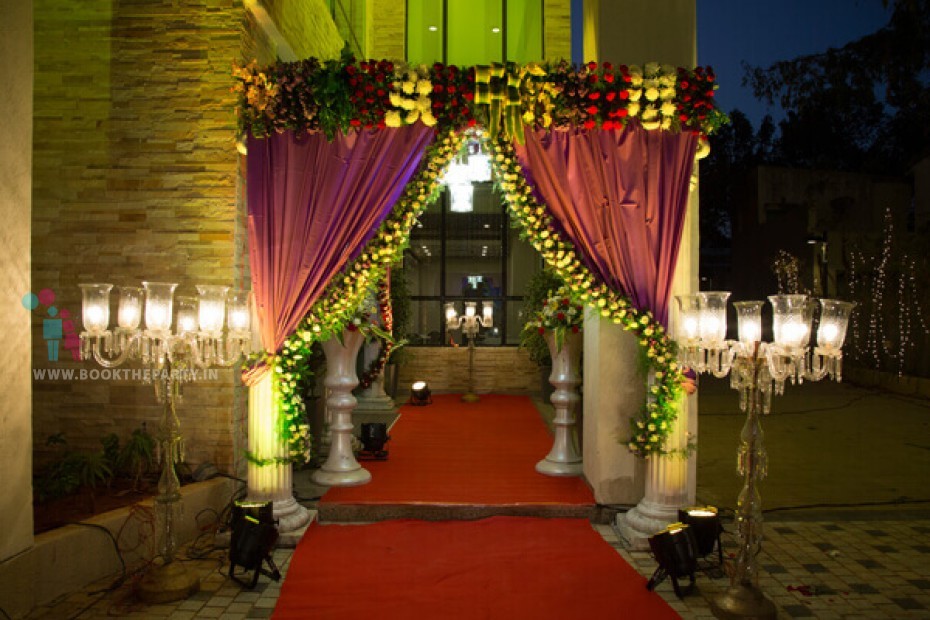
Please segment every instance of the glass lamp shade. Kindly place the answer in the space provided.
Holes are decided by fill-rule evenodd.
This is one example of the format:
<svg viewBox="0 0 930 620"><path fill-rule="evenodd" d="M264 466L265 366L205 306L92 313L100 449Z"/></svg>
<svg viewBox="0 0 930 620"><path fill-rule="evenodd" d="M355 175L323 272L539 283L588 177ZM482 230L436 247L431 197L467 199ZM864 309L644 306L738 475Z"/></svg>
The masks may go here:
<svg viewBox="0 0 930 620"><path fill-rule="evenodd" d="M808 299L806 295L792 294L776 295L768 297L773 309L773 339L776 345L788 348L802 347L805 337L809 337L810 325L805 322L807 314L807 303Z"/></svg>
<svg viewBox="0 0 930 620"><path fill-rule="evenodd" d="M445 307L445 314L447 323L454 321L457 315L457 312L452 302L448 302Z"/></svg>
<svg viewBox="0 0 930 620"><path fill-rule="evenodd" d="M804 347L808 347L810 343L812 332L813 318L817 305L816 300L809 298L804 306L803 319L804 332L802 337L801 346Z"/></svg>
<svg viewBox="0 0 930 620"><path fill-rule="evenodd" d="M706 342L721 342L726 339L727 325L727 315L726 308L727 300L731 293L718 291L698 292L699 320L699 333L702 340Z"/></svg>
<svg viewBox="0 0 930 620"><path fill-rule="evenodd" d="M491 327L493 323L493 306L492 302L482 303L482 309L483 323L485 327Z"/></svg>
<svg viewBox="0 0 930 620"><path fill-rule="evenodd" d="M134 331L138 329L141 322L144 296L144 290L140 287L120 287L120 292L118 312L118 325L121 329Z"/></svg>
<svg viewBox="0 0 930 620"><path fill-rule="evenodd" d="M476 302L465 302L465 317L474 317L476 314Z"/></svg>
<svg viewBox="0 0 930 620"><path fill-rule="evenodd" d="M173 308L173 295L178 283L142 282L146 297L145 302L145 326L147 330L155 332L166 332L171 329Z"/></svg>
<svg viewBox="0 0 930 620"><path fill-rule="evenodd" d="M228 296L227 311L227 325L230 332L237 335L247 334L250 330L250 308L249 304L250 294L247 292L232 293Z"/></svg>
<svg viewBox="0 0 930 620"><path fill-rule="evenodd" d="M113 284L95 283L97 284L79 284L82 291L82 317L84 329L91 334L99 334L107 330L109 323L109 297Z"/></svg>
<svg viewBox="0 0 930 620"><path fill-rule="evenodd" d="M486 182L491 180L491 168L489 156L480 152L469 155L468 160L468 170L467 174L469 179L473 182Z"/></svg>
<svg viewBox="0 0 930 620"><path fill-rule="evenodd" d="M761 316L763 301L741 301L733 304L737 311L738 327L738 337L740 342L748 346L761 341L762 331L762 318Z"/></svg>
<svg viewBox="0 0 930 620"><path fill-rule="evenodd" d="M209 333L217 333L222 331L224 325L226 310L226 297L229 287L214 285L196 285L199 295L199 323L201 331Z"/></svg>
<svg viewBox="0 0 930 620"><path fill-rule="evenodd" d="M178 296L177 302L176 333L180 335L192 333L197 331L198 321L198 316L197 299L193 297Z"/></svg>
<svg viewBox="0 0 930 620"><path fill-rule="evenodd" d="M679 314L677 330L679 340L688 341L693 341L698 339L699 335L699 303L697 294L689 295L677 295L676 299L679 305Z"/></svg>
<svg viewBox="0 0 930 620"><path fill-rule="evenodd" d="M473 199L474 189L472 183L466 182L464 183L456 183L449 185L451 200L450 211L460 213L469 213L473 211Z"/></svg>
<svg viewBox="0 0 930 620"><path fill-rule="evenodd" d="M821 299L822 309L820 323L817 335L817 345L824 348L841 349L844 343L850 315L856 303L827 299Z"/></svg>

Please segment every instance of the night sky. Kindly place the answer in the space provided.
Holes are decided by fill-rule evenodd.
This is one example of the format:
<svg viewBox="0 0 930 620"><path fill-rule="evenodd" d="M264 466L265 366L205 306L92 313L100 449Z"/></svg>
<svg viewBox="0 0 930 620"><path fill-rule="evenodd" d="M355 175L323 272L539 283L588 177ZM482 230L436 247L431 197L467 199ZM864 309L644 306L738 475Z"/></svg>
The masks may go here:
<svg viewBox="0 0 930 620"><path fill-rule="evenodd" d="M750 89L741 85L744 72L741 67L741 60L753 65L767 66L774 62L838 47L886 25L891 11L883 7L881 0L780 0L776 2L755 0L697 0L698 26L698 62L702 65L712 65L716 71L720 88L717 94L719 105L726 113L737 107L746 114L757 128L765 113L771 113L777 122L783 115L778 108L769 108L754 98Z"/></svg>

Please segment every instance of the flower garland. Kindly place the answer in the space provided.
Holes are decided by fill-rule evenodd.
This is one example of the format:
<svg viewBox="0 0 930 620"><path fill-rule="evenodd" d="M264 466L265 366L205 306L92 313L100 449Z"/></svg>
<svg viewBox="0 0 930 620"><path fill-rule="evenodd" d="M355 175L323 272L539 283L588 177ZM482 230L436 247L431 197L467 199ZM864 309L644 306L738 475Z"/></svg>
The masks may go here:
<svg viewBox="0 0 930 620"><path fill-rule="evenodd" d="M383 338L379 338L380 345L379 356L373 360L360 379L359 385L363 390L368 389L384 369L387 360L397 344L393 339ZM384 330L388 335L393 333L393 317L388 279L386 278L378 282L377 293L377 302L380 319Z"/></svg>
<svg viewBox="0 0 930 620"><path fill-rule="evenodd" d="M650 312L636 309L630 301L596 280L593 274L584 266L572 244L558 233L545 207L537 203L518 162L511 143L506 141L488 142L499 187L505 197L512 215L533 247L540 253L546 262L565 282L572 295L596 308L602 316L636 335L653 372L654 381L648 389L646 403L642 413L631 421L631 435L625 444L636 455L642 457L657 454L666 454L665 443L678 413L676 402L681 392L682 370L676 359L676 346L663 327Z"/></svg>
<svg viewBox="0 0 930 620"><path fill-rule="evenodd" d="M240 132L260 137L287 129L298 131L323 131L329 136L355 128L396 127L421 122L442 132L472 127L480 121L487 128L501 127L522 142L522 123L543 128L573 126L619 128L636 119L648 130L692 131L707 136L729 120L715 105L716 77L711 67L690 69L649 63L643 66L588 63L577 67L564 61L556 64L496 65L465 68L441 64L413 66L384 60L357 61L349 55L337 60L308 59L261 68L254 62L233 68Z"/></svg>

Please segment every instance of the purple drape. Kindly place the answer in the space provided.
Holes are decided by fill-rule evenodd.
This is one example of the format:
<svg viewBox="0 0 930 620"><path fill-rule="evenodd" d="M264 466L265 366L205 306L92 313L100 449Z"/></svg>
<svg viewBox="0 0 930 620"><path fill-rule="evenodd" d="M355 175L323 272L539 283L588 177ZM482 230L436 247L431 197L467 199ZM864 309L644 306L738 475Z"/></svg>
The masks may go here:
<svg viewBox="0 0 930 620"><path fill-rule="evenodd" d="M526 128L526 145L515 145L519 161L538 199L547 205L562 231L574 245L588 268L613 290L627 294L637 308L650 310L663 325L667 325L669 296L682 233L697 136L687 132L675 134L664 131L647 131L635 124L622 129L602 130L571 129L550 131Z"/></svg>
<svg viewBox="0 0 930 620"><path fill-rule="evenodd" d="M250 264L253 290L259 318L262 343L267 352L276 352L320 297L328 283L358 254L390 212L418 165L433 136L432 129L419 123L401 128L354 131L330 141L321 133L295 135L290 131L261 139L249 138L247 165Z"/></svg>

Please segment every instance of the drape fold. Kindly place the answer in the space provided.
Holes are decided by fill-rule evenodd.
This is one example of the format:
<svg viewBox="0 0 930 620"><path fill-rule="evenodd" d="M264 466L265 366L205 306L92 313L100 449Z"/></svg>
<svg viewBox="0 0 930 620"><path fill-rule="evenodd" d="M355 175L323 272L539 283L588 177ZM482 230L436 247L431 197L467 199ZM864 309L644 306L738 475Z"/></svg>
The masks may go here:
<svg viewBox="0 0 930 620"><path fill-rule="evenodd" d="M650 310L661 323L667 326L670 291L685 219L691 173L698 136L688 132L647 131L634 123L621 129L589 130L580 128L549 130L525 128L526 144L514 144L518 159L539 202L547 205L562 233L573 243L585 265L602 281L614 290L629 296L636 307Z"/></svg>
<svg viewBox="0 0 930 620"><path fill-rule="evenodd" d="M322 294L332 278L359 254L389 214L418 166L434 135L433 131L420 123L399 128L360 130L338 135L331 141L320 132L296 134L290 131L258 139L250 136L248 141L247 184L250 267L262 345L269 352L277 352Z"/></svg>

